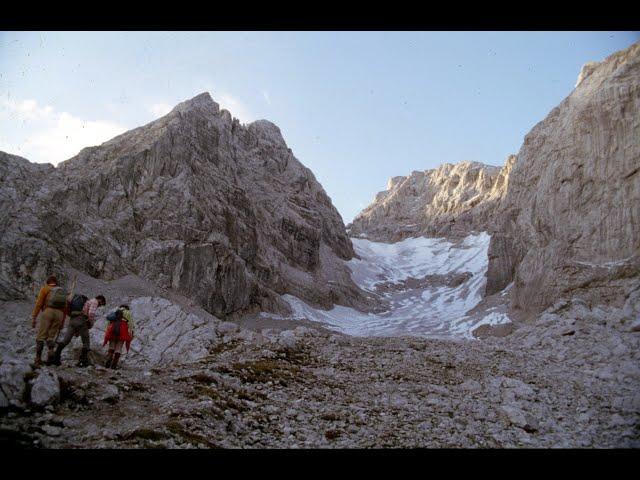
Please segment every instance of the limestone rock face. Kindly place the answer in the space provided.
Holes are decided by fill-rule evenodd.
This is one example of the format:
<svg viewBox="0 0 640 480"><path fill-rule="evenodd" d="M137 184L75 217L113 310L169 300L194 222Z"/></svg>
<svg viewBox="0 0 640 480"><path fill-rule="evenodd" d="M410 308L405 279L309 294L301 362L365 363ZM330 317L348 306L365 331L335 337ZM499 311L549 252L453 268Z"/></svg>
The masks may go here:
<svg viewBox="0 0 640 480"><path fill-rule="evenodd" d="M123 134L99 146L84 149L75 157L55 167L30 163L24 159L3 153L0 157L0 299L25 298L52 271L64 277L64 267L72 267L99 279L110 280L133 274L187 296L216 316L227 317L260 310L288 313L289 307L279 296L288 293L325 308L336 302L357 307L365 300L341 263L353 257L353 249L341 218L312 172L298 161L287 146L277 126L263 119L243 126L205 93L180 104L164 117Z"/></svg>
<svg viewBox="0 0 640 480"><path fill-rule="evenodd" d="M27 293L33 293L34 286L29 283L32 278L44 279L61 264L61 258L48 235L41 227L37 206L41 203L46 203L47 190L41 187L46 180L55 170L52 165L34 164L20 157L0 152L0 301L23 297Z"/></svg>
<svg viewBox="0 0 640 480"><path fill-rule="evenodd" d="M561 297L576 297L622 306L636 286L640 272L640 43L610 56L602 62L588 64L580 75L576 89L526 136L510 174L508 190L496 214L497 222L491 230L487 293L492 294L514 281L512 301L514 307L539 312Z"/></svg>
<svg viewBox="0 0 640 480"><path fill-rule="evenodd" d="M123 362L138 366L142 364L153 365L161 365L190 362L207 356L210 348L218 342L216 331L216 326L220 324L219 320L205 312L194 313L187 311L180 305L159 297L138 297L129 302L134 322L134 338ZM100 319L91 331L91 341L96 349L100 349L103 343L104 333L108 323Z"/></svg>
<svg viewBox="0 0 640 480"><path fill-rule="evenodd" d="M355 237L364 237L374 241L393 242L416 236L461 237L473 232L485 231L496 208L504 195L508 182L509 172L516 159L511 155L503 168L486 165L476 162L463 162L456 164L444 164L434 170L416 171L405 177L394 177L389 180L387 190L377 194L374 202L359 214L349 226L351 235Z"/></svg>

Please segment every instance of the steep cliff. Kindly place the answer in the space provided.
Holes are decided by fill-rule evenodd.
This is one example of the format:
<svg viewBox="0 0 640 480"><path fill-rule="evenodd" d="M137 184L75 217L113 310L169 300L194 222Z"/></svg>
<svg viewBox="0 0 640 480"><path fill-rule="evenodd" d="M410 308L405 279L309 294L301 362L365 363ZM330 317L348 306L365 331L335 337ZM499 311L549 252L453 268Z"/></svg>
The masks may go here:
<svg viewBox="0 0 640 480"><path fill-rule="evenodd" d="M243 126L205 93L176 106L169 114L145 126L131 130L99 146L83 149L77 156L56 167L32 164L21 158L5 154L0 155L0 192L2 237L0 243L0 293L3 299L19 298L31 291L33 281L41 281L52 270L63 274L63 266L70 266L98 278L109 280L132 273L189 297L215 315L224 316L259 310L288 312L289 306L279 298L286 292L325 308L335 303L358 306L363 298L340 260L352 259L353 249L341 218L312 172L295 158L275 124L262 120Z"/></svg>
<svg viewBox="0 0 640 480"><path fill-rule="evenodd" d="M581 69L574 91L526 136L517 156L510 156L502 169L475 163L445 164L438 168L391 179L387 190L378 194L373 203L359 214L349 227L351 236L386 242L396 242L408 237L460 237L474 231L487 231L491 234L486 290L487 296L499 292L513 282L512 306L527 312L540 312L560 298L577 296L593 302L623 305L640 285L640 45L636 44L599 62L589 62Z"/></svg>
<svg viewBox="0 0 640 480"><path fill-rule="evenodd" d="M640 262L640 42L623 51L613 54L600 63L590 62L581 71L574 91L526 136L510 175L508 189L496 216L497 222L491 231L487 291L490 295L514 281L512 301L514 307L533 312L541 311L562 296L582 297L586 300L622 305L631 292L639 288Z"/></svg>

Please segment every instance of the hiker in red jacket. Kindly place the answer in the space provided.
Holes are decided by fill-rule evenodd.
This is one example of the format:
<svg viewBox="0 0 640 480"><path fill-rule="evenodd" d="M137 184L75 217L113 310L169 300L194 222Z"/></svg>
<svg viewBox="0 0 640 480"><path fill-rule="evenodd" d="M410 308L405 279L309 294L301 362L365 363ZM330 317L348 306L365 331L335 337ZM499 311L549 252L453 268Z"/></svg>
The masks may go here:
<svg viewBox="0 0 640 480"><path fill-rule="evenodd" d="M132 315L128 305L120 305L117 310L107 316L107 320L109 324L105 332L103 346L109 343L108 357L105 366L107 368L116 369L120 357L123 343L128 351L133 338L134 328L134 323Z"/></svg>

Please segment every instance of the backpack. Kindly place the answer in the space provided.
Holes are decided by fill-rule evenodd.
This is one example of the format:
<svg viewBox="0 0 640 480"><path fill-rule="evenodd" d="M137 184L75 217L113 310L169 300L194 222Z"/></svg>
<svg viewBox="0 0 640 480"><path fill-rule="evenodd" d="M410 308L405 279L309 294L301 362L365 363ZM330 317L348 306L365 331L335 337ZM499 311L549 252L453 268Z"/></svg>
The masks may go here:
<svg viewBox="0 0 640 480"><path fill-rule="evenodd" d="M109 322L112 322L112 327L111 332L112 338L116 340L119 339L120 333L121 320L123 319L123 313L121 309L118 309L112 312L106 317Z"/></svg>
<svg viewBox="0 0 640 480"><path fill-rule="evenodd" d="M60 309L64 309L67 304L67 293L62 287L56 286L51 289L47 297L47 307L51 308Z"/></svg>
<svg viewBox="0 0 640 480"><path fill-rule="evenodd" d="M71 301L70 306L70 315L75 316L81 314L83 310L85 304L88 300L87 296L80 294L76 294Z"/></svg>
<svg viewBox="0 0 640 480"><path fill-rule="evenodd" d="M110 322L112 322L117 321L122 319L122 311L118 309L114 311L107 315L106 320Z"/></svg>

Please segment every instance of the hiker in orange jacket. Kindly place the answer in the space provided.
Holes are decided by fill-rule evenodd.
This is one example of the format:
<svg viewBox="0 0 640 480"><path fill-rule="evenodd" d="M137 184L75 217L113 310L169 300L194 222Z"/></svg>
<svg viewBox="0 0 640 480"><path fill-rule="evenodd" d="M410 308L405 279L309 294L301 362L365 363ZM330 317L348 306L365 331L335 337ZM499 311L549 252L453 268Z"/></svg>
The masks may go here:
<svg viewBox="0 0 640 480"><path fill-rule="evenodd" d="M48 347L47 365L51 364L54 358L55 341L64 322L67 306L67 292L59 286L55 275L51 275L47 280L46 285L41 288L36 301L35 307L32 313L32 328L35 328L38 315L40 315L40 322L36 340L36 348L35 367L39 367L42 361L41 358L45 340Z"/></svg>

